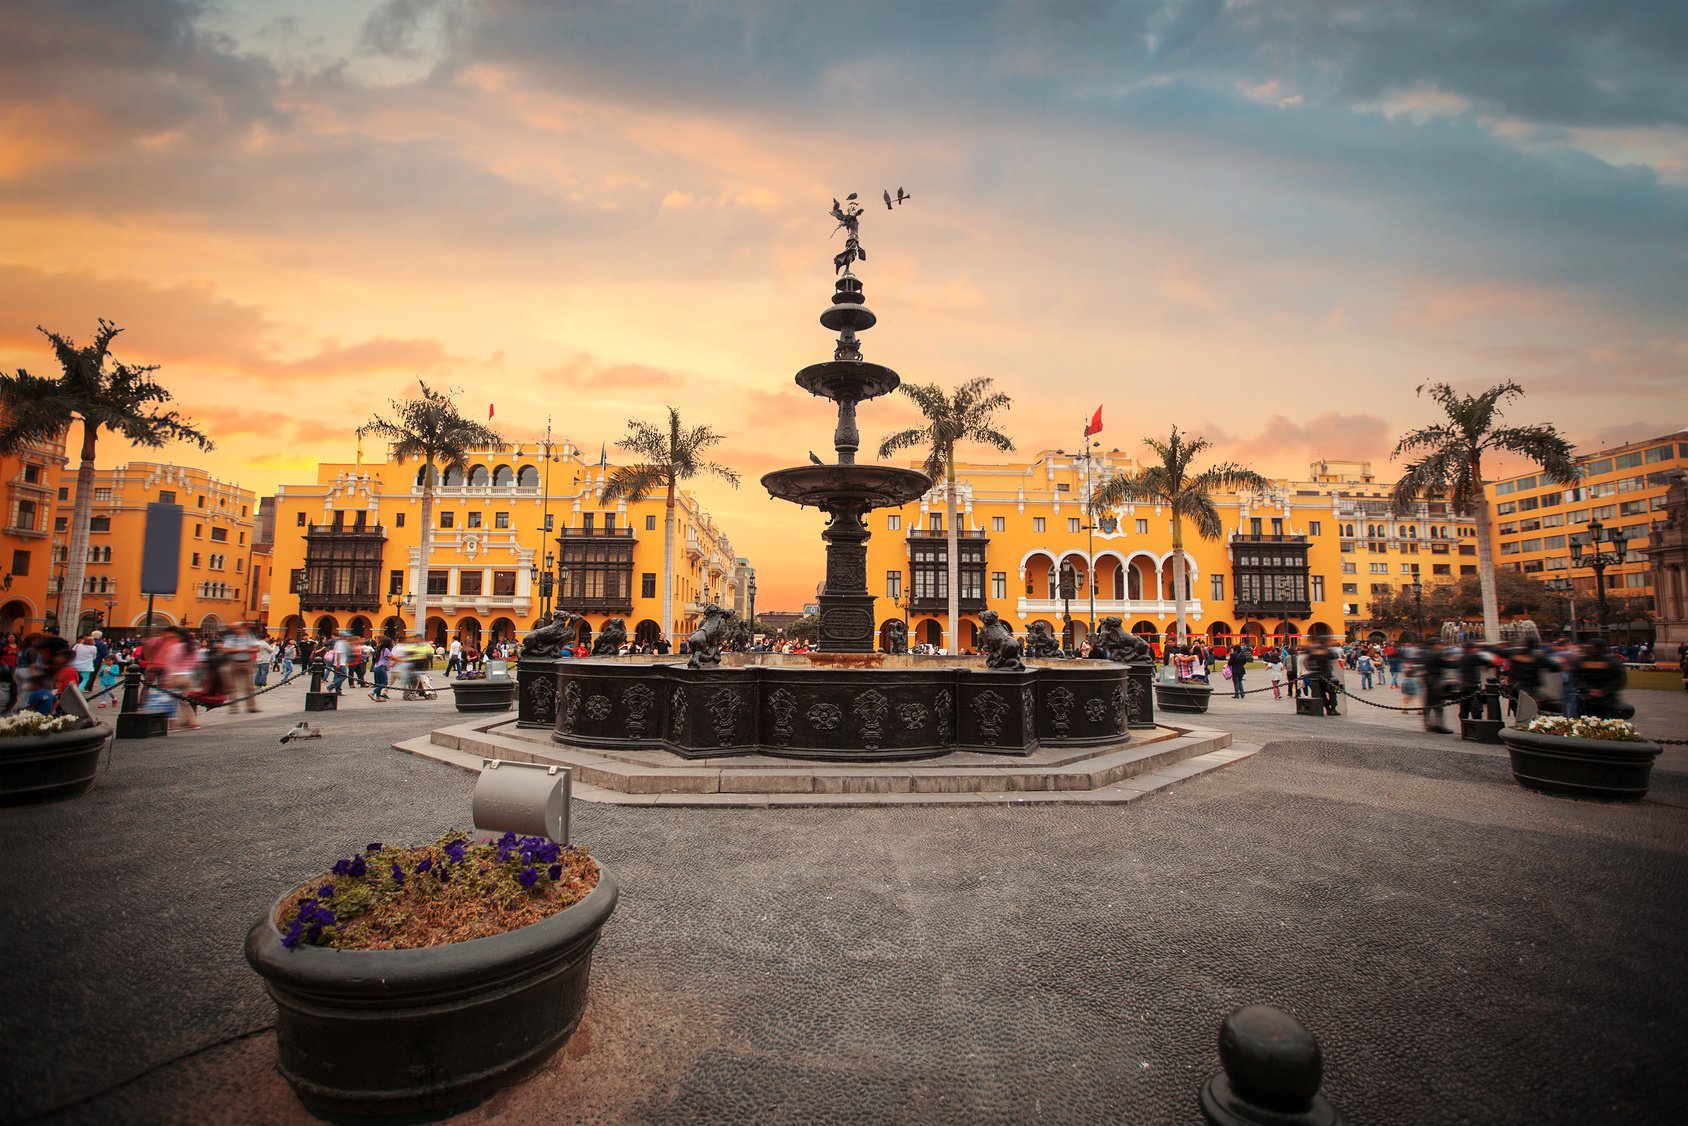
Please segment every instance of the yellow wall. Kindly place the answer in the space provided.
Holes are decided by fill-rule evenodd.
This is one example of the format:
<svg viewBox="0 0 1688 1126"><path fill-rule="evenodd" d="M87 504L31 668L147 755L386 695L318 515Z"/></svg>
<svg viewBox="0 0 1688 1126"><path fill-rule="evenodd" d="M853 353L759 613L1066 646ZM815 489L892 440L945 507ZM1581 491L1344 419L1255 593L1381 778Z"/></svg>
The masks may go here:
<svg viewBox="0 0 1688 1126"><path fill-rule="evenodd" d="M48 592L52 570L54 513L69 510L57 504L58 473L67 460L62 440L35 444L14 455L0 456L0 481L6 482L5 515L0 556L0 630L22 633L41 628L52 612L53 601Z"/></svg>
<svg viewBox="0 0 1688 1126"><path fill-rule="evenodd" d="M1264 496L1230 495L1216 498L1226 536L1221 542L1203 541L1186 521L1184 537L1190 570L1187 611L1191 635L1236 634L1246 625L1234 602L1231 536L1252 536L1255 518L1269 547L1277 519L1283 536L1306 537L1310 575L1323 581L1308 591L1312 614L1290 622L1301 635L1322 627L1333 634L1365 633L1372 585L1409 585L1416 565L1424 582L1432 582L1433 567L1447 567L1449 576L1475 572L1474 524L1422 506L1416 517L1397 520L1387 514L1388 486L1377 483L1367 463L1315 462L1307 481L1277 481ZM987 536L985 602L1019 633L1039 619L1060 633L1064 604L1048 595L1048 574L1064 560L1074 559L1095 582L1095 617L1120 616L1128 629L1138 625L1164 637L1174 626L1170 515L1150 505L1127 506L1115 513L1116 530L1087 533L1085 464L1069 455L1045 450L1029 463L957 465L960 528L982 532ZM909 579L909 529L930 529L932 516L946 511L942 488L913 504L869 514L868 574L878 628L906 613L888 594L889 572L900 572L905 590ZM911 641L924 641L945 628L946 611L908 611ZM1141 466L1117 452L1099 454L1090 467L1097 485L1113 473L1132 473ZM1091 588L1088 581L1070 605L1078 640L1088 633ZM1285 619L1248 615L1248 627L1271 635ZM1116 599L1115 572L1126 574L1125 599ZM1223 594L1215 598L1211 579L1222 575ZM964 623L960 644L968 648L973 636ZM1138 586L1133 587L1124 568L1136 570ZM1374 563L1388 573L1372 574ZM977 627L976 614L963 619Z"/></svg>
<svg viewBox="0 0 1688 1126"><path fill-rule="evenodd" d="M595 635L610 617L623 617L630 637L644 620L660 622L665 506L663 494L636 503L598 504L597 494L613 467L583 461L577 447L559 439L548 466L539 443L514 444L477 452L469 461L469 475L485 470L487 484L469 484L449 475L435 491L435 530L428 570L447 572L447 593L428 595L428 618L440 620L429 636L472 636L478 628L483 645L496 628L520 636L530 630L542 611L539 586L529 569L558 551L556 537L566 528L580 528L588 512L600 528L608 512L634 533L631 613L587 613L588 624ZM315 483L283 486L277 490L274 546L265 596L271 632L292 634L300 627L299 599L291 590L292 574L305 566L308 527L332 524L337 509L346 527L363 511L366 527L380 526L385 535L376 608L346 604L304 612L303 625L313 636L323 626L373 633L417 627L411 612L393 607L394 571L400 591L413 594L424 579L419 553L421 507L420 462L369 462L319 465ZM705 591L721 605L732 605L735 558L731 544L692 495L682 490L676 508L673 642L685 638L698 623ZM495 574L513 572L514 594L494 594ZM464 573L481 573L481 594L463 593ZM538 484L490 483L505 468L516 483L534 476ZM642 578L654 574L656 597L644 596ZM547 514L554 530L543 531Z"/></svg>

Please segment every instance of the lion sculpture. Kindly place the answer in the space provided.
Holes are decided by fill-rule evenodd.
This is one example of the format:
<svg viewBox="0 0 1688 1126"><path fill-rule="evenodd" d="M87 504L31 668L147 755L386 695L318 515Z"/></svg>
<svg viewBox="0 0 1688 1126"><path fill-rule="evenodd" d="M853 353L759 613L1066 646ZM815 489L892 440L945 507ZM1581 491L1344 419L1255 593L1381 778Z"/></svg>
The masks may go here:
<svg viewBox="0 0 1688 1126"><path fill-rule="evenodd" d="M521 659L556 659L562 657L565 649L572 649L578 634L578 626L583 619L580 615L558 609L546 624L528 633L523 640L521 651Z"/></svg>
<svg viewBox="0 0 1688 1126"><path fill-rule="evenodd" d="M1139 635L1124 630L1122 619L1117 616L1104 617L1099 625L1091 651L1093 657L1121 663L1140 663L1153 661L1152 651Z"/></svg>
<svg viewBox="0 0 1688 1126"><path fill-rule="evenodd" d="M1022 658L1022 645L995 611L987 610L980 615L983 626L980 644L986 656L987 668L1008 671L1019 671L1025 668Z"/></svg>
<svg viewBox="0 0 1688 1126"><path fill-rule="evenodd" d="M1027 654L1032 657L1045 659L1058 657L1061 651L1059 643L1047 623L1039 621L1029 625L1025 647Z"/></svg>
<svg viewBox="0 0 1688 1126"><path fill-rule="evenodd" d="M703 621L690 637L688 667L693 668L713 667L720 664L722 647L730 638L732 612L723 610L718 604L710 603L704 609Z"/></svg>
<svg viewBox="0 0 1688 1126"><path fill-rule="evenodd" d="M618 617L607 620L594 643L591 652L593 656L616 656L622 646L626 644L628 637L624 620Z"/></svg>

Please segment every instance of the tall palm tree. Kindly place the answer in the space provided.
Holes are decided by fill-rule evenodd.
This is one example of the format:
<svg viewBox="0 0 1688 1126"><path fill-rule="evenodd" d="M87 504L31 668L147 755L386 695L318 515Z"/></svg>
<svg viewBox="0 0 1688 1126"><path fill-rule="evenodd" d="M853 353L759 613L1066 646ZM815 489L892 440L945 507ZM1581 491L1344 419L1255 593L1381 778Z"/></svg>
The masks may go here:
<svg viewBox="0 0 1688 1126"><path fill-rule="evenodd" d="M60 440L73 420L82 423L82 441L65 574L61 584L59 620L75 629L80 622L98 437L102 430L110 430L135 445L157 449L171 441L188 441L209 452L215 443L177 412L153 406L172 401L172 395L152 377L158 365L128 365L111 356L111 342L122 330L102 317L92 342L82 347L63 335L38 327L52 344L62 374L56 378L37 377L25 371L0 376L0 452L13 453L28 443Z"/></svg>
<svg viewBox="0 0 1688 1126"><path fill-rule="evenodd" d="M666 492L663 580L660 626L662 636L672 640L675 515L678 484L702 473L714 474L737 488L741 479L736 471L703 457L704 452L726 439L707 425L685 428L677 410L670 405L667 430L637 419L628 420L629 434L617 446L640 459L633 464L614 468L600 491L600 503L608 504L620 499L636 502L663 488Z"/></svg>
<svg viewBox="0 0 1688 1126"><path fill-rule="evenodd" d="M1390 457L1419 452L1422 456L1409 463L1391 493L1391 504L1397 515L1409 509L1417 499L1444 498L1457 515L1475 515L1479 577L1486 639L1493 641L1500 638L1498 604L1490 530L1490 513L1484 490L1482 453L1492 450L1520 455L1535 463L1548 477L1564 485L1574 484L1578 477L1572 446L1551 424L1517 427L1499 426L1502 405L1525 394L1521 386L1509 380L1476 395L1461 395L1445 382L1419 386L1419 394L1428 394L1445 412L1447 420L1410 431L1400 438Z"/></svg>
<svg viewBox="0 0 1688 1126"><path fill-rule="evenodd" d="M1133 474L1116 474L1093 492L1091 515L1127 503L1146 503L1169 509L1171 516L1176 638L1181 643L1189 639L1186 618L1187 580L1182 522L1190 520L1201 539L1218 540L1225 530L1212 496L1217 492L1265 488L1269 482L1259 473L1234 463L1221 463L1196 474L1190 469L1194 459L1212 446L1208 439L1182 437L1174 426L1167 442L1145 436L1143 441L1158 457L1159 463L1146 465Z"/></svg>
<svg viewBox="0 0 1688 1126"><path fill-rule="evenodd" d="M423 462L419 544L420 578L413 591L415 631L426 636L427 581L433 538L433 510L435 491L441 471L465 468L472 449L500 445L504 440L499 432L460 414L450 392L431 388L419 379L420 397L390 400L392 419L376 414L357 430L358 436L372 435L389 441L391 459L398 461L419 459Z"/></svg>
<svg viewBox="0 0 1688 1126"><path fill-rule="evenodd" d="M923 469L935 484L942 479L946 487L948 653L959 653L959 576L955 445L962 440L980 442L1002 452L1014 451L1013 441L995 427L994 412L1011 408L1011 397L992 389L993 380L985 376L966 381L949 396L936 384L901 384L900 390L913 399L927 420L926 425L897 432L882 440L878 456L883 460L902 450L921 447L927 452Z"/></svg>

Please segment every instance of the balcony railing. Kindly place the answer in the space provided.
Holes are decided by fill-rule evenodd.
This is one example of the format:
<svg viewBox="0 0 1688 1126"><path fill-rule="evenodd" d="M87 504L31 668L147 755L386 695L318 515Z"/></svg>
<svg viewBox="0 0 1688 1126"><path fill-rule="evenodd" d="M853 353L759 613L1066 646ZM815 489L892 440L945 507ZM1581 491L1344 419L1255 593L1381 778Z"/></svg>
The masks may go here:
<svg viewBox="0 0 1688 1126"><path fill-rule="evenodd" d="M367 525L312 524L307 529L309 536L364 536L385 538L386 534L384 525Z"/></svg>
<svg viewBox="0 0 1688 1126"><path fill-rule="evenodd" d="M1173 614L1176 610L1174 599L1106 599L1098 597L1095 602L1096 615L1144 615ZM1021 597L1016 604L1016 612L1022 618L1061 613L1066 604L1060 599ZM1185 604L1187 613L1198 614L1203 612L1203 601L1198 598L1187 598ZM1081 607L1088 615L1090 603L1087 595L1082 597L1075 596L1070 603L1076 613Z"/></svg>
<svg viewBox="0 0 1688 1126"><path fill-rule="evenodd" d="M948 604L948 596L913 597L909 607L912 612L947 612ZM983 596L975 597L962 596L958 601L958 612L967 613L979 613L988 608L987 600Z"/></svg>
<svg viewBox="0 0 1688 1126"><path fill-rule="evenodd" d="M299 597L301 608L305 611L328 611L332 610L371 611L379 610L383 604L382 596L378 594L342 594L306 592Z"/></svg>
<svg viewBox="0 0 1688 1126"><path fill-rule="evenodd" d="M634 529L630 527L623 527L607 528L595 526L578 528L572 527L563 527L557 533L564 538L603 538L607 537L630 538L634 537Z"/></svg>
<svg viewBox="0 0 1688 1126"><path fill-rule="evenodd" d="M1232 542L1253 543L1304 544L1308 542L1306 535L1273 533L1264 534L1258 533L1233 533L1231 537Z"/></svg>
<svg viewBox="0 0 1688 1126"><path fill-rule="evenodd" d="M47 529L22 525L8 524L3 528L6 535L28 538L45 538L48 534Z"/></svg>
<svg viewBox="0 0 1688 1126"><path fill-rule="evenodd" d="M1247 614L1257 616L1309 617L1313 614L1310 600L1234 600L1233 609L1236 614Z"/></svg>
<svg viewBox="0 0 1688 1126"><path fill-rule="evenodd" d="M941 529L921 528L916 527L908 529L907 538L912 539L926 539L947 540L949 533ZM984 529L958 529L956 533L959 541L988 541L988 535Z"/></svg>

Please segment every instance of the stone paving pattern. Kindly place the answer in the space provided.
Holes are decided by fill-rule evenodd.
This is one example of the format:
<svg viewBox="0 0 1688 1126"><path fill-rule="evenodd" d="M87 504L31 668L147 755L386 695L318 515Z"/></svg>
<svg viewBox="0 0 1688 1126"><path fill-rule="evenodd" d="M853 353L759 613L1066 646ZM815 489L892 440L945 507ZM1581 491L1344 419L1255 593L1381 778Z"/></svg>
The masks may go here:
<svg viewBox="0 0 1688 1126"><path fill-rule="evenodd" d="M576 804L575 834L621 877L624 898L596 954L588 1015L573 1041L532 1078L453 1121L666 1122L1198 1122L1196 1087L1216 1066L1216 1024L1236 1004L1270 1001L1294 1011L1320 1035L1327 1059L1326 1093L1353 1123L1671 1123L1687 1104L1688 760L1667 754L1647 802L1609 807L1530 794L1511 783L1502 750L1418 734L1414 721L1379 713L1300 721L1268 698L1219 699L1204 721L1265 748L1252 758L1129 806L714 810ZM76 802L0 811L9 887L1 911L0 1118L7 1122L311 1122L274 1069L273 1009L240 953L246 927L282 890L370 840L417 841L467 821L470 775L389 749L390 742L454 720L448 702L373 705L350 696L321 741L277 745L298 712L213 717L198 734L119 744L96 789ZM1660 735L1688 732L1688 703L1674 693L1634 693L1644 728Z"/></svg>

